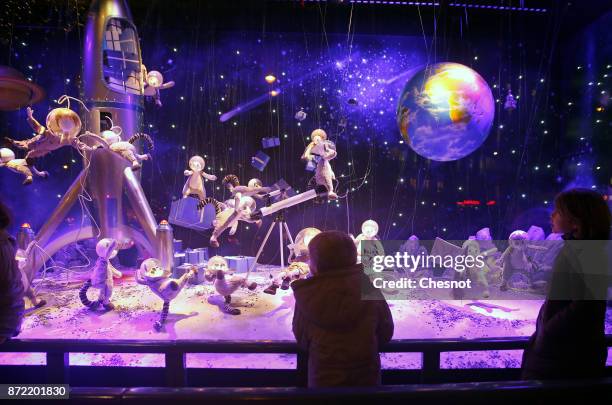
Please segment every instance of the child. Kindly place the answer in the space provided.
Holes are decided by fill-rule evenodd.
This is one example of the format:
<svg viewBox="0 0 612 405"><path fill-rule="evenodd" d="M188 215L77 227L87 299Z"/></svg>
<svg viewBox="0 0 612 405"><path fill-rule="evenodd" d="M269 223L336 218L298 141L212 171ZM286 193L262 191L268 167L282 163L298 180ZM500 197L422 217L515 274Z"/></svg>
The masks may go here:
<svg viewBox="0 0 612 405"><path fill-rule="evenodd" d="M538 314L535 333L531 337L523 354L522 378L529 379L595 378L604 375L607 353L604 328L606 308L607 266L603 250L610 234L611 214L601 194L585 189L573 189L560 193L555 200L555 208L551 216L552 232L562 233L565 243L554 263L548 295ZM593 260L594 256L603 260Z"/></svg>
<svg viewBox="0 0 612 405"><path fill-rule="evenodd" d="M380 384L380 367L379 346L388 342L392 338L394 325L388 305L380 293L377 300L362 300L361 291L365 276L362 265L357 265L357 251L350 235L337 231L328 231L316 235L309 244L311 278L294 281L291 285L295 295L295 308L293 322L293 331L299 346L308 353L308 387L348 386L371 386Z"/></svg>
<svg viewBox="0 0 612 405"><path fill-rule="evenodd" d="M19 333L24 311L23 288L21 273L18 268L15 258L15 240L8 234L7 229L10 223L10 216L7 208L0 201L0 344Z"/></svg>

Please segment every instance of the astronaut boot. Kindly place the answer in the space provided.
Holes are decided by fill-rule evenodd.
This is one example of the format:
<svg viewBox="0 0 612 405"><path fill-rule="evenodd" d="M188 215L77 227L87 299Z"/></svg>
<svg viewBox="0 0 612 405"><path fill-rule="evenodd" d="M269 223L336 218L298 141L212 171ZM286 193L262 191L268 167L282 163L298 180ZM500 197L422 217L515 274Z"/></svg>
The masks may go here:
<svg viewBox="0 0 612 405"><path fill-rule="evenodd" d="M33 176L27 176L25 180L24 180L22 184L24 185L28 185L32 184L33 180Z"/></svg>
<svg viewBox="0 0 612 405"><path fill-rule="evenodd" d="M284 277L282 281L281 287L279 287L283 290L288 290L291 282L292 281L290 277Z"/></svg>
<svg viewBox="0 0 612 405"><path fill-rule="evenodd" d="M240 315L241 313L241 311L239 309L231 307L230 305L231 301L231 296L227 295L229 296L225 296L225 303L223 308L226 313L233 315Z"/></svg>
<svg viewBox="0 0 612 405"><path fill-rule="evenodd" d="M272 295L276 295L277 290L279 287L279 285L275 282L273 283L263 291L264 293Z"/></svg>

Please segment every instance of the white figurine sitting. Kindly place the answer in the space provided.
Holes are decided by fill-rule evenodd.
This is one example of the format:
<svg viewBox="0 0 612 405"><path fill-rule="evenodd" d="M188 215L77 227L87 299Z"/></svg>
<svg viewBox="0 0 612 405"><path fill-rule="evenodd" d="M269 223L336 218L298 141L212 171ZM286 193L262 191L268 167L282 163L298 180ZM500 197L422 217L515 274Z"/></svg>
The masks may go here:
<svg viewBox="0 0 612 405"><path fill-rule="evenodd" d="M288 245L290 252L288 260L290 264L287 268L282 270L277 276L273 278L272 284L265 289L264 293L275 295L279 287L283 290L287 290L291 282L302 278L306 278L310 274L308 245L312 239L321 232L319 229L310 227L302 230L298 233L293 243Z"/></svg>
<svg viewBox="0 0 612 405"><path fill-rule="evenodd" d="M207 279L214 278L214 286L217 293L224 297L224 304L223 309L227 314L236 315L242 314L240 310L231 306L231 296L239 287L247 288L250 290L254 290L258 285L254 282L249 283L246 276L233 275L229 278L228 276L231 272L225 259L221 256L214 256L209 259L207 266Z"/></svg>

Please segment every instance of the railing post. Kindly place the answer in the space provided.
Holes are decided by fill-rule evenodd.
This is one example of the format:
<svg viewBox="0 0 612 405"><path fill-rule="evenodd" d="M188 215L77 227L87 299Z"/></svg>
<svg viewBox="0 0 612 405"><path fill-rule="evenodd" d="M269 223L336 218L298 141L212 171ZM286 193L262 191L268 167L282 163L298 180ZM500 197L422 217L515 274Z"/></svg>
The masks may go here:
<svg viewBox="0 0 612 405"><path fill-rule="evenodd" d="M69 384L69 353L63 352L51 351L46 353L46 383L65 384Z"/></svg>
<svg viewBox="0 0 612 405"><path fill-rule="evenodd" d="M296 356L297 386L300 387L306 387L308 382L308 353L298 349Z"/></svg>
<svg viewBox="0 0 612 405"><path fill-rule="evenodd" d="M165 373L166 385L170 387L184 387L186 384L186 356L184 352L174 350L165 352Z"/></svg>
<svg viewBox="0 0 612 405"><path fill-rule="evenodd" d="M440 367L440 351L433 349L429 349L422 352L422 360L421 379L421 383L428 383L432 382L437 381L437 377L439 373Z"/></svg>

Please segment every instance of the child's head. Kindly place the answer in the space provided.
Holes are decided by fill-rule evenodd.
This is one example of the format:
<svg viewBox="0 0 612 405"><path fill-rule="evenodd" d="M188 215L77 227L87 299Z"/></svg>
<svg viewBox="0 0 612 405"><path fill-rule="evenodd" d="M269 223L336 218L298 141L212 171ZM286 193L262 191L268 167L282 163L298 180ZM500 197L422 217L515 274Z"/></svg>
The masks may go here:
<svg viewBox="0 0 612 405"><path fill-rule="evenodd" d="M348 267L356 264L357 260L357 250L352 238L348 234L338 231L326 231L316 235L310 242L308 246L310 258L310 268L313 275Z"/></svg>
<svg viewBox="0 0 612 405"><path fill-rule="evenodd" d="M2 201L0 201L0 230L3 230L8 228L11 222L11 217L10 212L6 206L4 205Z"/></svg>
<svg viewBox="0 0 612 405"><path fill-rule="evenodd" d="M555 208L551 215L552 231L556 233L571 234L575 239L598 240L608 240L610 235L611 217L610 211L602 196L598 193L587 189L570 189L557 195L555 199Z"/></svg>

